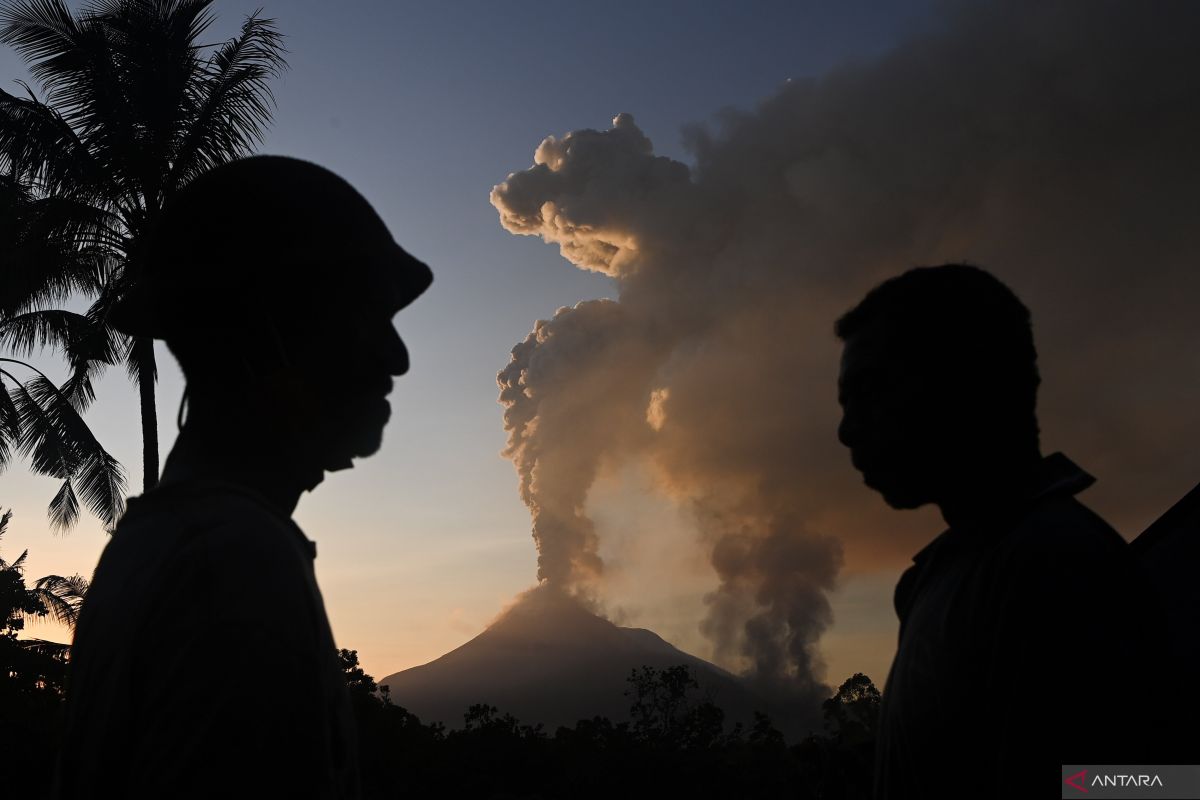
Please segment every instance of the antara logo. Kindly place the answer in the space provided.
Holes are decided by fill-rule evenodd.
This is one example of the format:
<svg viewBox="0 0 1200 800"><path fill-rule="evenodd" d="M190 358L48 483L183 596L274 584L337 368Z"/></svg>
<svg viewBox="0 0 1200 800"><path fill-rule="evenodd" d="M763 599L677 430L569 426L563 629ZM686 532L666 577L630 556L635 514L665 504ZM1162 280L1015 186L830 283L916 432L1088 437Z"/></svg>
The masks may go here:
<svg viewBox="0 0 1200 800"><path fill-rule="evenodd" d="M1087 770L1083 770L1064 779L1064 783L1084 793L1088 793L1088 789L1083 785L1086 781L1086 776Z"/></svg>
<svg viewBox="0 0 1200 800"><path fill-rule="evenodd" d="M1083 770L1064 779L1064 783L1084 793L1089 793L1087 786L1098 787L1143 787L1164 786L1159 775L1096 774L1089 783L1087 779L1087 770Z"/></svg>
<svg viewBox="0 0 1200 800"><path fill-rule="evenodd" d="M1095 775L1090 786L1114 786L1127 787L1132 786L1137 787L1164 786L1158 775L1132 775L1117 774L1113 775Z"/></svg>

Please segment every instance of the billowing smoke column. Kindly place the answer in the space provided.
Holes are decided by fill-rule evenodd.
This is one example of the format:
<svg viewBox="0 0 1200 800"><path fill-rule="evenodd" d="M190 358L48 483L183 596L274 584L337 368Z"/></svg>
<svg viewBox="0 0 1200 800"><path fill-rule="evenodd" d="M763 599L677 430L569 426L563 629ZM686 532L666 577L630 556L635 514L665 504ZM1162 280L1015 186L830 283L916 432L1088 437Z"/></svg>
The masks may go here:
<svg viewBox="0 0 1200 800"><path fill-rule="evenodd" d="M522 499L532 512L534 537L539 551L539 579L586 599L602 569L594 525L582 512L587 493L605 456L628 453L647 438L644 428L644 370L654 367L662 353L631 319L621 303L593 300L561 311L551 321L539 321L525 341L513 348L512 361L498 376L509 439L505 453L518 467Z"/></svg>
<svg viewBox="0 0 1200 800"><path fill-rule="evenodd" d="M1188 39L1200 16L1196 5L1068 4L952 7L939 31L908 43L877 63L789 83L754 112L724 117L719 131L689 130L693 167L656 155L630 115L621 113L607 131L583 130L541 142L532 168L510 175L490 196L506 229L557 244L568 262L614 277L620 300L580 303L538 323L499 376L509 447L533 521L541 579L572 593L603 596L599 532L583 511L589 489L604 466L632 461L654 466L664 490L689 507L716 576L702 628L722 661L807 698L823 692L817 641L832 620L827 598L845 558L852 570L897 569L932 535L931 518L892 513L862 487L835 439L837 357L831 323L873 284L912 265L964 260L987 267L1011 284L1032 308L1044 377L1041 405L1044 451L1062 448L1117 489L1088 499L1119 526L1150 517L1200 477L1200 333L1194 313L1199 296L1200 52Z"/></svg>

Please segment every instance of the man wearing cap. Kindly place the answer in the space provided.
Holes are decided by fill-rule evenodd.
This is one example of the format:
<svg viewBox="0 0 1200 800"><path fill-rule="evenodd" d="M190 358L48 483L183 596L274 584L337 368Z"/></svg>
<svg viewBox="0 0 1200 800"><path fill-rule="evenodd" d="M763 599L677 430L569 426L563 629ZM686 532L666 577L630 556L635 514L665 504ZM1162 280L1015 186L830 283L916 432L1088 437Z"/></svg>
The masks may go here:
<svg viewBox="0 0 1200 800"><path fill-rule="evenodd" d="M295 159L260 156L221 165L189 185L168 203L143 255L137 283L113 312L112 324L130 335L164 339L186 376L188 413L156 488L131 501L96 570L75 635L57 782L60 797L355 797L358 793L356 750L347 692L313 568L316 548L290 519L300 495L321 483L325 474L377 451L391 409L384 397L408 367L407 349L391 325L391 317L430 285L431 271L398 246L368 202L345 181L321 167Z"/></svg>

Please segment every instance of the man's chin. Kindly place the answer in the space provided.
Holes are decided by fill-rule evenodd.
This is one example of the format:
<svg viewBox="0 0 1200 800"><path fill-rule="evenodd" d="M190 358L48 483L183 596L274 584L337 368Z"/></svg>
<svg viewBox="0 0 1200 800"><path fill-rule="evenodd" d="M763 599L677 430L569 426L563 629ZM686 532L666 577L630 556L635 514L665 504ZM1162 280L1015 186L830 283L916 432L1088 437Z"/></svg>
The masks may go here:
<svg viewBox="0 0 1200 800"><path fill-rule="evenodd" d="M361 432L352 439L345 440L326 456L324 469L330 472L343 470L352 468L354 459L372 456L380 450L382 443L382 430L378 430L370 432Z"/></svg>
<svg viewBox="0 0 1200 800"><path fill-rule="evenodd" d="M391 416L391 405L383 398L370 398L341 411L347 421L357 421L358 426L331 432L336 441L332 442L331 451L326 459L326 471L334 471L352 468L352 459L369 457L378 452L382 445L383 431Z"/></svg>
<svg viewBox="0 0 1200 800"><path fill-rule="evenodd" d="M335 460L330 460L325 464L324 469L327 472L332 472L341 471L353 468L354 464L352 458L343 458Z"/></svg>
<svg viewBox="0 0 1200 800"><path fill-rule="evenodd" d="M927 504L929 501L912 495L908 495L892 493L881 493L885 502L890 507L897 510L911 510L916 509Z"/></svg>
<svg viewBox="0 0 1200 800"><path fill-rule="evenodd" d="M896 485L880 479L876 476L864 476L864 484L880 494L887 505L894 509L901 510L909 510L918 508L932 502L922 492L918 492L910 488Z"/></svg>

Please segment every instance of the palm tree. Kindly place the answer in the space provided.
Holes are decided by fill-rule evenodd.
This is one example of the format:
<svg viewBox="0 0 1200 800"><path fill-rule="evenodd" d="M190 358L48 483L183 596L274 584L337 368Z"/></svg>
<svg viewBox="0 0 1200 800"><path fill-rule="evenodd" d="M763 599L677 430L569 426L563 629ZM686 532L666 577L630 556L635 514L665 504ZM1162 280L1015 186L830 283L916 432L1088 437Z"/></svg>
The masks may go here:
<svg viewBox="0 0 1200 800"><path fill-rule="evenodd" d="M11 355L28 357L48 343L63 352L69 360L72 374L60 388L32 365L17 358L0 358L0 469L6 468L13 449L30 458L35 471L63 480L50 506L50 519L54 528L65 531L79 518L78 488L88 506L111 528L123 507L125 480L123 469L95 438L81 417L94 397L92 378L128 347L99 317L108 302L114 260L103 246L82 244L85 210L64 197L36 197L31 189L11 176L0 177L0 262L5 264L4 292L0 300L0 342L8 345ZM86 315L54 307L74 293L98 298Z"/></svg>
<svg viewBox="0 0 1200 800"><path fill-rule="evenodd" d="M282 38L272 20L250 15L237 36L217 45L198 43L213 21L210 0L92 0L76 16L62 0L6 0L0 3L0 42L13 46L28 64L44 98L23 84L24 97L0 91L0 214L0 256L4 256L5 281L0 290L0 341L21 356L46 346L61 350L70 365L70 377L59 387L40 374L22 381L9 371L1 373L15 385L0 392L0 469L10 448L31 456L34 470L65 480L50 509L52 522L67 528L78 516L77 481L90 508L110 525L119 516L122 491L104 491L124 486L120 466L99 447L79 417L93 398L92 381L110 364L122 361L139 390L143 448L143 490L154 488L159 472L154 350L150 338L126 337L107 326L109 310L139 278L138 256L147 233L171 196L205 170L251 152L261 141L275 103L268 82L286 68ZM66 298L83 295L92 303L84 314L59 308Z"/></svg>

